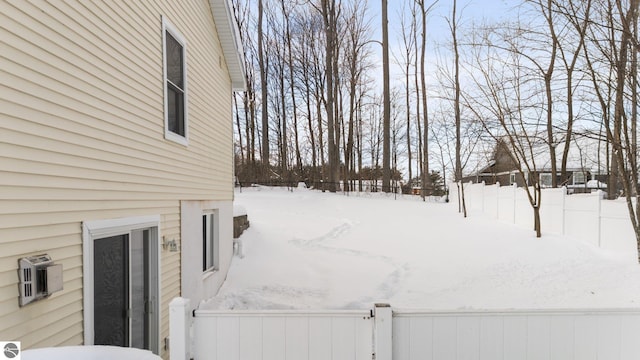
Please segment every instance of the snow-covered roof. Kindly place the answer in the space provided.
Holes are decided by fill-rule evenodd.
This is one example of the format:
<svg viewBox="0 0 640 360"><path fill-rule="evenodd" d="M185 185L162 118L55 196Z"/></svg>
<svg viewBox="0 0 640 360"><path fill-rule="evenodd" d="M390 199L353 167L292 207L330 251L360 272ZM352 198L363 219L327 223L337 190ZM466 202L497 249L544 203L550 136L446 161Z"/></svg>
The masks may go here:
<svg viewBox="0 0 640 360"><path fill-rule="evenodd" d="M567 159L567 170L572 171L589 171L593 173L600 173L606 171L606 140L579 135L575 135L571 142ZM551 171L551 159L548 145L539 141L531 150L526 149L525 157L531 166L534 164L537 171ZM478 168L464 176L472 176L487 173L490 167L496 164L496 159L492 159L476 167ZM556 165L559 172L561 166L564 147L564 142L556 145ZM513 151L509 147L508 151Z"/></svg>
<svg viewBox="0 0 640 360"><path fill-rule="evenodd" d="M572 139L567 158L567 169L575 171L580 170L585 170L594 172L598 172L598 169L604 169L606 162L606 141L578 135ZM551 170L551 160L548 145L540 144L534 151L534 159L537 170ZM564 143L561 143L556 146L556 165L559 170L561 166L564 147Z"/></svg>

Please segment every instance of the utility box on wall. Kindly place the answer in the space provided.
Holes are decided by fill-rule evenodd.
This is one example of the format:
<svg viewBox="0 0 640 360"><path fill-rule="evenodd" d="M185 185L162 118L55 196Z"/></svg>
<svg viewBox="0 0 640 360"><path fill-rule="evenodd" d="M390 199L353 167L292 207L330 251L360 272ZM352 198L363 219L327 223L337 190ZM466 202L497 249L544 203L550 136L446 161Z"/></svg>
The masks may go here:
<svg viewBox="0 0 640 360"><path fill-rule="evenodd" d="M40 255L32 256L19 259L19 304L21 307L35 301L49 297L52 293L63 290L63 269L61 264L54 264L50 256L46 254Z"/></svg>

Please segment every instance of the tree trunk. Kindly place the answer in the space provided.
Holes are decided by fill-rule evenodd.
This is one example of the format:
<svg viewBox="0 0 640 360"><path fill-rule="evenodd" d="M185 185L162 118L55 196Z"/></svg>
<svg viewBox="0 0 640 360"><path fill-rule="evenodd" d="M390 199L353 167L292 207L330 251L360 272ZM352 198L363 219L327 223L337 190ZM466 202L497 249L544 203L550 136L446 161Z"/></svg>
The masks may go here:
<svg viewBox="0 0 640 360"><path fill-rule="evenodd" d="M462 181L461 142L461 114L460 95L461 89L459 75L459 65L460 61L459 56L459 51L457 37L457 0L453 0L453 4L451 28L453 42L454 58L454 86L455 90L454 99L456 133L455 162L455 181L460 183L459 200L459 212L462 212L465 218L467 217L466 204L464 196L464 185Z"/></svg>
<svg viewBox="0 0 640 360"><path fill-rule="evenodd" d="M336 142L339 141L335 136L335 112L334 93L335 89L334 78L334 57L336 48L335 31L336 33L335 14L335 0L322 0L322 8L326 40L326 73L327 97L325 105L327 116L328 145L329 175L329 184L328 189L332 192L336 192L336 187L338 180L338 165L336 161L337 156L336 151Z"/></svg>
<svg viewBox="0 0 640 360"><path fill-rule="evenodd" d="M281 1L283 13L285 20L287 48L287 52L289 69L289 80L292 108L295 152L296 158L296 167L300 177L302 173L302 162L299 143L298 125L297 108L295 88L294 65L292 53L292 45L290 25L289 17L289 13L285 7L285 1Z"/></svg>
<svg viewBox="0 0 640 360"><path fill-rule="evenodd" d="M241 163L243 166L245 163L242 133L240 118L240 114L238 106L237 96L235 94L233 97L235 110L236 123L238 134L239 144ZM246 97L246 92L245 95Z"/></svg>
<svg viewBox="0 0 640 360"><path fill-rule="evenodd" d="M261 113L262 123L262 150L261 159L263 167L262 175L263 180L267 180L269 176L269 160L270 155L269 146L269 134L268 111L268 107L267 70L265 65L263 43L263 0L258 0L258 51L260 75L262 111Z"/></svg>
<svg viewBox="0 0 640 360"><path fill-rule="evenodd" d="M418 3L420 4L422 25L421 44L420 67L420 75L422 94L423 122L423 155L422 190L423 201L426 200L426 196L431 194L431 183L429 173L429 145L428 125L429 127L428 112L427 90L426 81L426 49L427 31L426 27L427 19L427 12L424 0L422 0Z"/></svg>
<svg viewBox="0 0 640 360"><path fill-rule="evenodd" d="M389 62L389 48L387 8L387 0L382 0L382 37L383 59L383 107L384 105L383 114L383 168L382 191L385 192L390 192L390 180L391 176L390 163L390 107Z"/></svg>

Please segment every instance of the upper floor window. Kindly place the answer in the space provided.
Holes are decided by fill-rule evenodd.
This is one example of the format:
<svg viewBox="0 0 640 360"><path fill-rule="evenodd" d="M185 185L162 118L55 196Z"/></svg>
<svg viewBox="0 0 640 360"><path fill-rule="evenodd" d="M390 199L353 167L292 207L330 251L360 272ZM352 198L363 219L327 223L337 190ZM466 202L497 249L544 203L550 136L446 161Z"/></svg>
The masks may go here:
<svg viewBox="0 0 640 360"><path fill-rule="evenodd" d="M186 41L182 35L163 17L162 22L163 27L164 87L165 138L182 144L187 146L188 140L187 83L186 48Z"/></svg>

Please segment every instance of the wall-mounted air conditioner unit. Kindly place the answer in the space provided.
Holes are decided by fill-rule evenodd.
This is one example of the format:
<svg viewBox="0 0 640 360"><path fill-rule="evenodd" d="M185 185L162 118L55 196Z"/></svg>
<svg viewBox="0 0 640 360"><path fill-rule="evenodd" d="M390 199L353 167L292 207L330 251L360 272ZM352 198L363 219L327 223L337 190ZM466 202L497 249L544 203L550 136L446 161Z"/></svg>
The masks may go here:
<svg viewBox="0 0 640 360"><path fill-rule="evenodd" d="M54 264L50 256L46 254L43 254L19 259L19 304L21 307L38 300L43 299L49 296L53 293L63 289L63 269L61 264Z"/></svg>

